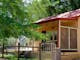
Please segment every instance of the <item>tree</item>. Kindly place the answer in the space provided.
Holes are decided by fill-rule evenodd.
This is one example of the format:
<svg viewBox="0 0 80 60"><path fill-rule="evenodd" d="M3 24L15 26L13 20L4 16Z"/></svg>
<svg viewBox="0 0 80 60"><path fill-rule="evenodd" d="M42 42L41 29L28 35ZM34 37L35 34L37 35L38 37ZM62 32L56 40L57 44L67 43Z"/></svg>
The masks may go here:
<svg viewBox="0 0 80 60"><path fill-rule="evenodd" d="M32 2L28 4L26 8L27 10L28 16L27 14L28 19L33 21L33 22L45 17L48 17L49 16L47 10L47 5L51 5L50 4L49 0L32 0Z"/></svg>
<svg viewBox="0 0 80 60"><path fill-rule="evenodd" d="M39 34L43 35L41 33L37 34L37 31L34 31L33 28L37 28L38 26L37 25L32 23L32 20L27 18L27 15L30 15L26 12L27 10L28 9L24 9L27 7L23 4L25 3L21 0L0 0L0 38L2 38L6 37L4 38L12 36L17 37L20 35L24 35L31 38L32 36L37 37L39 38ZM41 36L40 38L42 38Z"/></svg>
<svg viewBox="0 0 80 60"><path fill-rule="evenodd" d="M70 7L73 9L71 10L79 9L80 7L80 0L75 0L77 1L73 0L69 0L68 2Z"/></svg>
<svg viewBox="0 0 80 60"><path fill-rule="evenodd" d="M50 13L50 15L54 15L54 16L58 14L63 13L68 11L75 10L80 8L80 3L79 5L80 1L80 0L75 0L77 1L73 0L50 0L51 4L52 5L48 6L48 10Z"/></svg>

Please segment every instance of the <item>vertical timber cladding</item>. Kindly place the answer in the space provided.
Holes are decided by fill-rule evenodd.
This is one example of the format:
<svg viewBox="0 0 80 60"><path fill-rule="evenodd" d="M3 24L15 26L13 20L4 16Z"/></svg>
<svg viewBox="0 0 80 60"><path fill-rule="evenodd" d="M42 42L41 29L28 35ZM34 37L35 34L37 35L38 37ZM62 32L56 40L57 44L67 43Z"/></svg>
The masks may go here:
<svg viewBox="0 0 80 60"><path fill-rule="evenodd" d="M78 25L77 36L77 46L79 53L80 51L80 16L78 19Z"/></svg>

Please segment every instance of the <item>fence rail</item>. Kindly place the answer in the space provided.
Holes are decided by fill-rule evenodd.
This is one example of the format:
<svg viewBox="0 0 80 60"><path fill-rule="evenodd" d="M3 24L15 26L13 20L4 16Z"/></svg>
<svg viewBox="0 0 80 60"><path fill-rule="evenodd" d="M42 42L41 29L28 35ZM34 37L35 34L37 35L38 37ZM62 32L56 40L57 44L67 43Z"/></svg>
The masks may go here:
<svg viewBox="0 0 80 60"><path fill-rule="evenodd" d="M34 47L34 46L20 46L20 43L18 44L18 46L5 46L3 45L3 46L0 46L0 58L8 58L4 56L8 54L13 54L13 55L16 55L17 60L20 60L20 58L25 58L25 59L28 59L28 58L33 58L33 59L30 59L30 60L33 60L34 58L35 60L46 60L47 59L47 60L60 60L60 56L62 56L60 55L60 49L57 49L54 43L40 43L39 47ZM35 57L35 58L32 57ZM35 59L36 58L36 59Z"/></svg>

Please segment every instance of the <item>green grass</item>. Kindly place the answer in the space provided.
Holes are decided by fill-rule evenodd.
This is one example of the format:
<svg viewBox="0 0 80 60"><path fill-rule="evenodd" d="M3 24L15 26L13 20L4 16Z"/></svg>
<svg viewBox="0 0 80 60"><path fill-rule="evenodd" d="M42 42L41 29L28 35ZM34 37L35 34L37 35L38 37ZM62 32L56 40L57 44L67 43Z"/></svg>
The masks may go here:
<svg viewBox="0 0 80 60"><path fill-rule="evenodd" d="M4 54L4 58L7 58L9 60L17 60L18 59L16 55L10 54ZM38 60L38 59L33 57L31 58L18 58L21 60ZM2 54L0 54L0 57L2 57Z"/></svg>
<svg viewBox="0 0 80 60"><path fill-rule="evenodd" d="M9 57L13 57L15 55L11 54L4 54L4 56L5 58ZM2 54L0 54L0 57L2 57Z"/></svg>

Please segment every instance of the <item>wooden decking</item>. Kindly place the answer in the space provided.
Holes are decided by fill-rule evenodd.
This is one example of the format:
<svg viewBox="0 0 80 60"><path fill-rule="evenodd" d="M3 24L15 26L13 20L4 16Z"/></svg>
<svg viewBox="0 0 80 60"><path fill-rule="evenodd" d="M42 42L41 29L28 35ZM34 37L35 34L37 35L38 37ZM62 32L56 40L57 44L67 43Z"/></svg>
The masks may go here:
<svg viewBox="0 0 80 60"><path fill-rule="evenodd" d="M61 60L80 60L80 52L64 52L63 54L62 52Z"/></svg>

